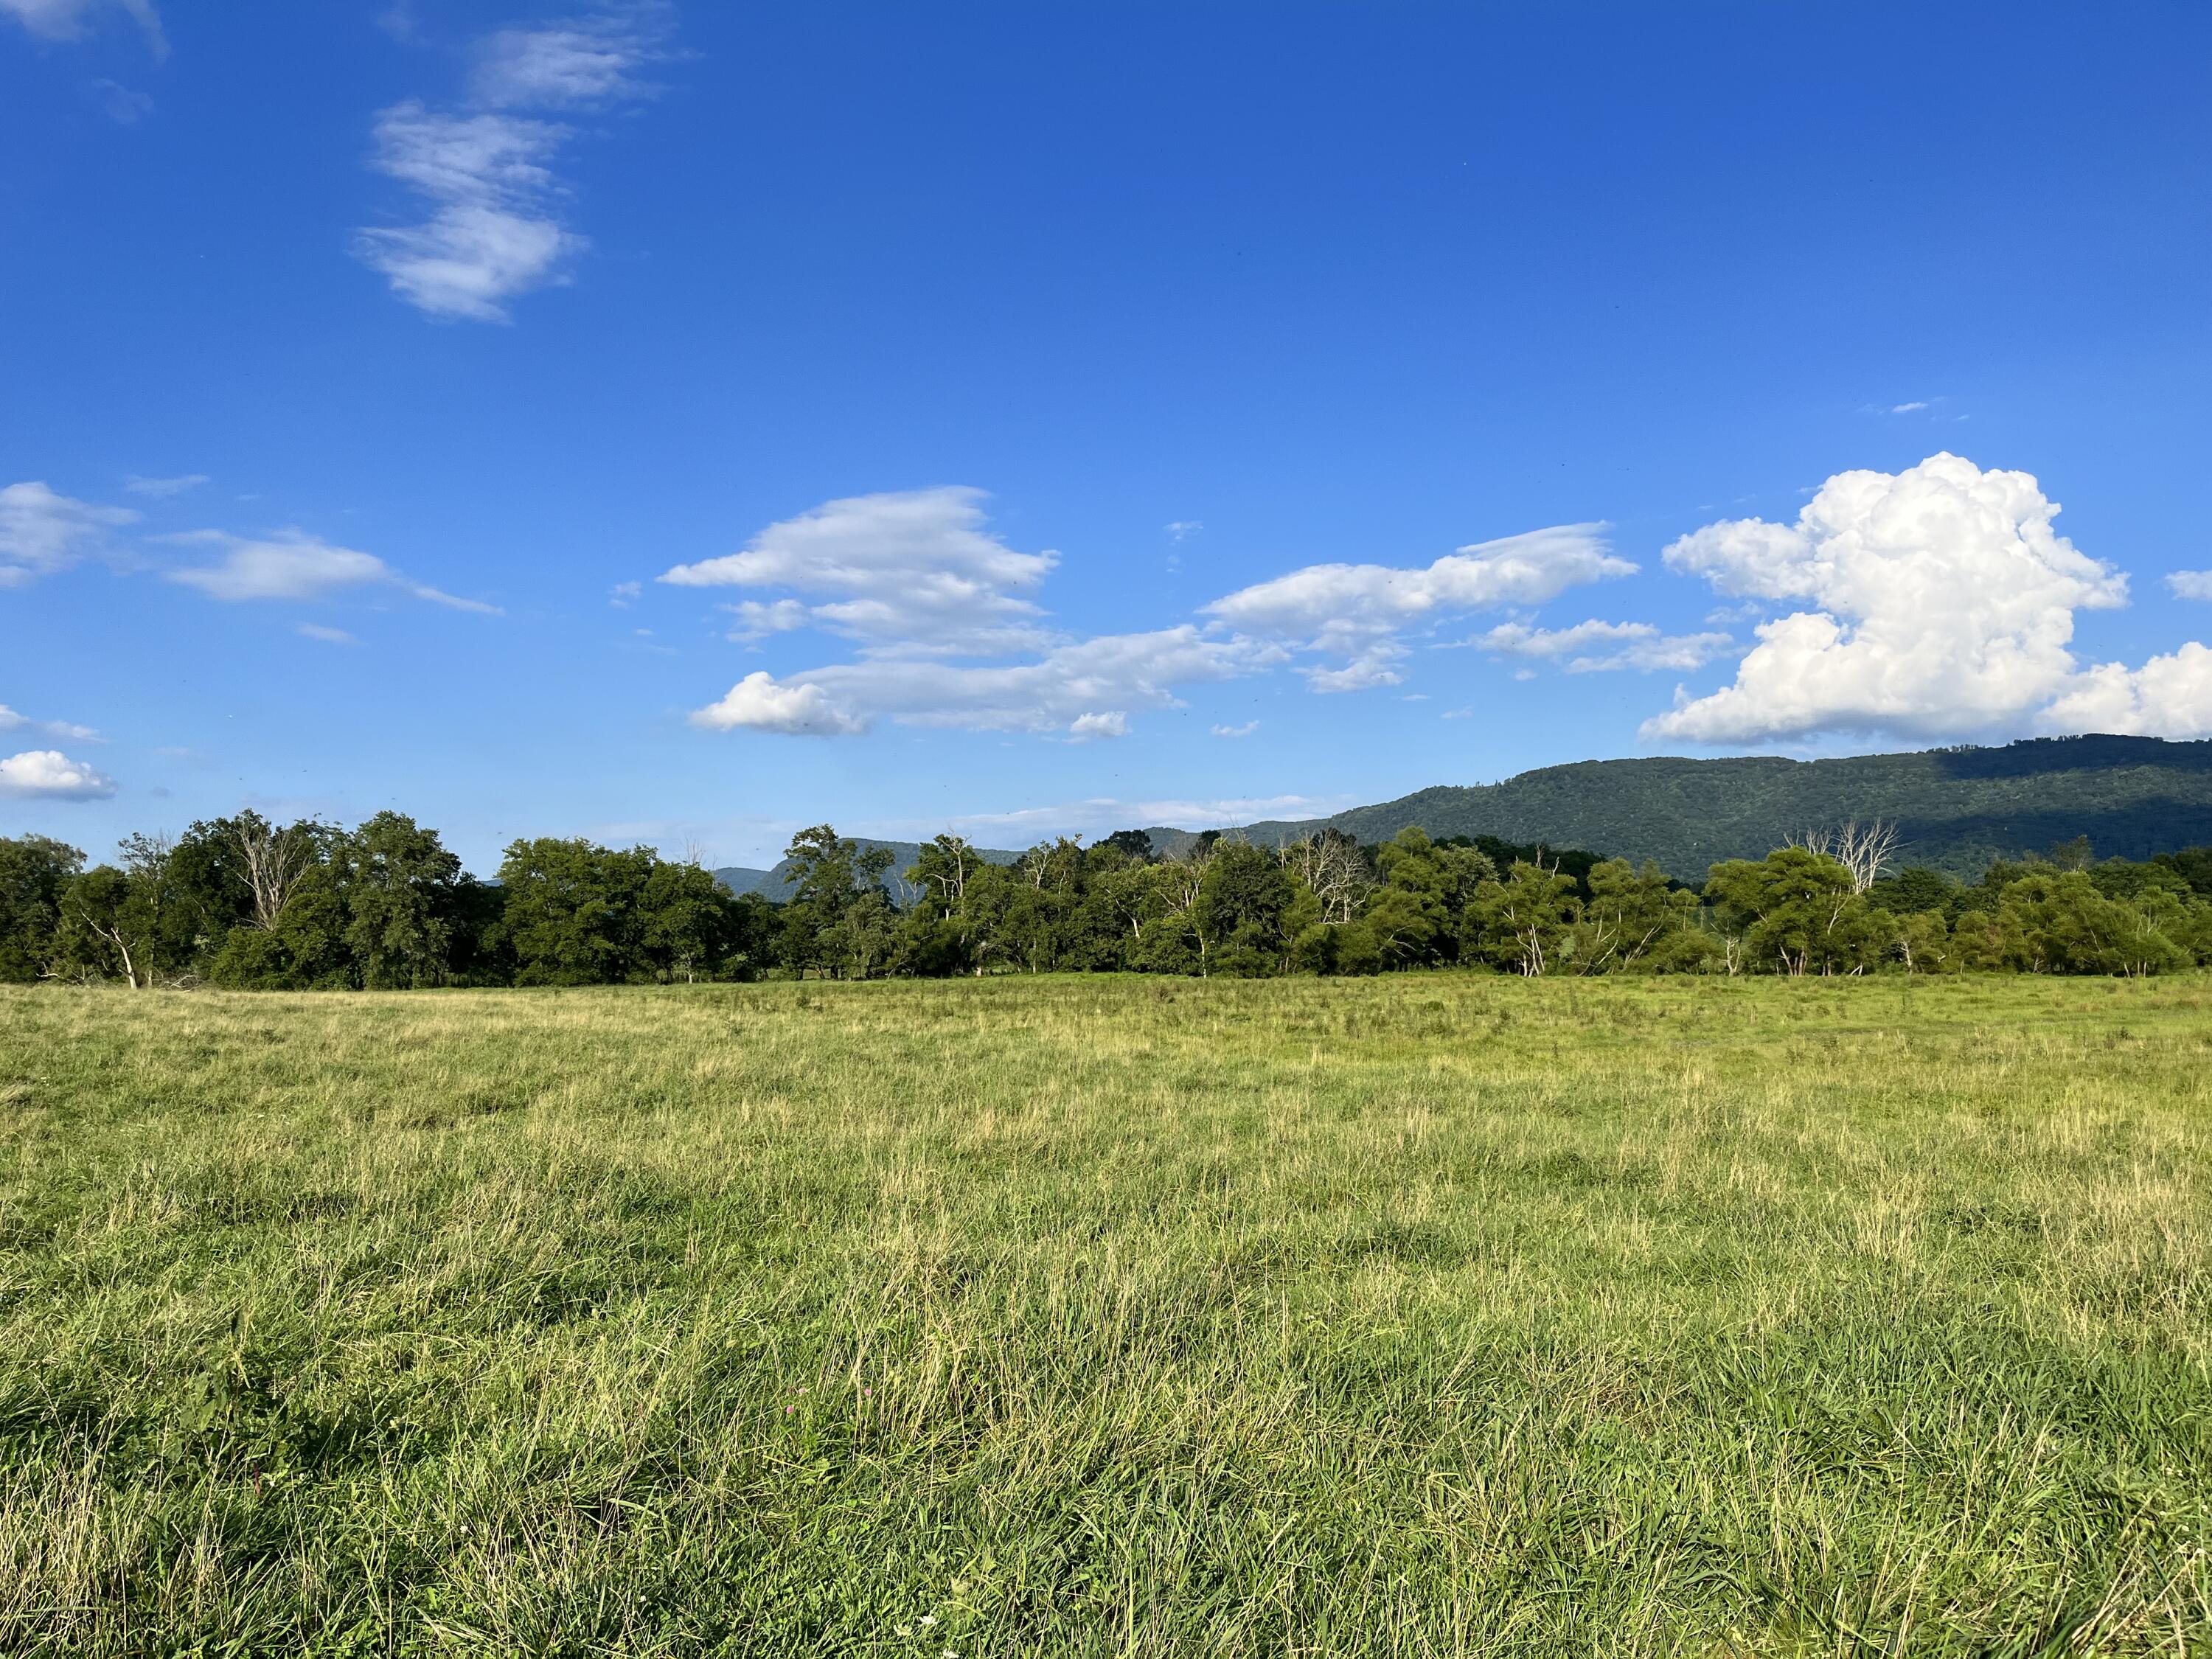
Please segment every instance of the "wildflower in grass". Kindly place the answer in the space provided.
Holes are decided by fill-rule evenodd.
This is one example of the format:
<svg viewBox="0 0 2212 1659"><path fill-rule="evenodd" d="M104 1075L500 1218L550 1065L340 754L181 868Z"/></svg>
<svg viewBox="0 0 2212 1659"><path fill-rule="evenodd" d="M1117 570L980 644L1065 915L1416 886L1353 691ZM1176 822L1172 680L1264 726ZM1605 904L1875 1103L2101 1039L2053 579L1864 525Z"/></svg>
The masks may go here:
<svg viewBox="0 0 2212 1659"><path fill-rule="evenodd" d="M937 1621L933 1614L925 1613L920 1620L921 1625L925 1628L933 1626Z"/></svg>

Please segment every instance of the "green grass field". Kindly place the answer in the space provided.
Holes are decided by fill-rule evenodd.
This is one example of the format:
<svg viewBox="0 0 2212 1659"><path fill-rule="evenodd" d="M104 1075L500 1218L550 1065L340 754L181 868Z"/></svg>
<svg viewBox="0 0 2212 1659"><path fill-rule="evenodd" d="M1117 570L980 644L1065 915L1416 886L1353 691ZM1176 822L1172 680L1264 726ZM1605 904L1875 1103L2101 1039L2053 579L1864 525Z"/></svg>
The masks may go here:
<svg viewBox="0 0 2212 1659"><path fill-rule="evenodd" d="M1090 979L357 996L0 991L0 1653L1005 1655L2212 1653L2212 983L2158 981L1569 981L1406 975L1360 982Z"/></svg>

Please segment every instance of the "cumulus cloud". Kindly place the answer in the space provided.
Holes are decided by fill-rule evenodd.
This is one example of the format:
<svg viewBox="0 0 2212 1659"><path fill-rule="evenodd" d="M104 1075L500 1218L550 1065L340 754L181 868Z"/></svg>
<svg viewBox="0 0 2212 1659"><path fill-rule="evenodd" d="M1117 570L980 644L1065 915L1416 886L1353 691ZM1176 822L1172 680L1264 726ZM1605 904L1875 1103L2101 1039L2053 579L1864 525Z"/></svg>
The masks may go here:
<svg viewBox="0 0 2212 1659"><path fill-rule="evenodd" d="M2118 663L2098 665L2077 678L2074 686L2041 714L2040 724L2051 731L2124 733L2186 739L2212 737L2212 649L2192 641L2171 653L2154 657L2133 671Z"/></svg>
<svg viewBox="0 0 2212 1659"><path fill-rule="evenodd" d="M428 218L410 226L362 228L354 240L355 256L385 276L399 297L434 318L507 322L508 300L565 279L563 264L588 242L566 223L567 192L550 166L572 131L562 125L514 112L600 107L645 95L637 71L660 54L665 9L647 5L538 27L499 30L479 45L469 106L461 112L432 109L419 100L403 100L378 113L372 167L416 191L430 205Z"/></svg>
<svg viewBox="0 0 2212 1659"><path fill-rule="evenodd" d="M374 585L396 586L424 601L482 614L502 614L496 605L458 597L411 580L372 554L330 544L296 530L283 530L258 539L214 531L192 532L159 538L167 542L222 549L222 557L215 564L171 569L166 578L227 602L275 600L310 601L325 599L342 590Z"/></svg>
<svg viewBox="0 0 2212 1659"><path fill-rule="evenodd" d="M2171 592L2178 598L2197 600L2212 600L2212 571L2179 571L2169 574L2165 579Z"/></svg>
<svg viewBox="0 0 2212 1659"><path fill-rule="evenodd" d="M0 760L0 797L90 799L112 796L117 789L112 780L56 750L23 751Z"/></svg>
<svg viewBox="0 0 2212 1659"><path fill-rule="evenodd" d="M1202 522L1195 520L1171 521L1163 527L1171 541L1180 543L1203 529Z"/></svg>
<svg viewBox="0 0 2212 1659"><path fill-rule="evenodd" d="M128 509L97 506L60 495L40 481L27 481L0 488L0 588L21 586L72 565L100 543L106 530L134 522L139 515Z"/></svg>
<svg viewBox="0 0 2212 1659"><path fill-rule="evenodd" d="M1099 738L1116 738L1128 735L1130 728L1126 712L1116 710L1085 714L1079 716L1070 724L1069 730L1074 740L1084 741Z"/></svg>
<svg viewBox="0 0 2212 1659"><path fill-rule="evenodd" d="M691 723L714 730L748 729L798 736L837 736L866 732L867 721L838 707L823 687L810 684L781 684L763 670L747 675L716 702L692 713Z"/></svg>
<svg viewBox="0 0 2212 1659"><path fill-rule="evenodd" d="M1879 732L1919 738L1973 736L2018 725L2069 688L2076 666L2069 648L2075 610L2124 604L2127 580L2111 567L2081 553L2051 527L2058 508L2025 472L1989 470L1945 452L1895 475L1858 470L1831 477L1790 526L1754 520L1717 522L1676 540L1663 555L1668 568L1705 578L1723 596L1810 601L1813 605L1759 625L1758 643L1741 661L1734 684L1644 722L1644 734L1708 743L1773 740L1827 732Z"/></svg>
<svg viewBox="0 0 2212 1659"><path fill-rule="evenodd" d="M1057 552L1018 552L986 530L985 491L952 486L841 498L766 527L739 552L670 568L658 580L676 586L784 589L802 597L739 603L733 637L748 641L811 625L862 642L866 655L992 654L1042 647L1054 637L1039 623L1044 613L1030 598L1058 561Z"/></svg>
<svg viewBox="0 0 2212 1659"><path fill-rule="evenodd" d="M167 55L167 44L158 12L151 0L0 0L0 14L12 16L33 36L48 40L66 41L82 38L90 18L112 10L121 12L137 24L153 57L159 62Z"/></svg>
<svg viewBox="0 0 2212 1659"><path fill-rule="evenodd" d="M832 735L864 731L878 717L915 726L1048 733L1072 732L1086 720L1095 723L1076 735L1121 735L1129 708L1175 706L1176 686L1231 678L1280 659L1279 648L1242 637L1220 638L1188 624L1148 633L1103 636L1058 645L1030 662L965 665L921 657L889 656L803 671L779 680L762 672L749 675L720 702L696 713L695 722L711 727ZM804 712L804 722L792 722L792 709Z"/></svg>
<svg viewBox="0 0 2212 1659"><path fill-rule="evenodd" d="M1236 739L1249 736L1258 729L1261 723L1256 718L1240 725L1215 724L1211 729L1211 735L1218 738Z"/></svg>
<svg viewBox="0 0 2212 1659"><path fill-rule="evenodd" d="M1601 523L1557 526L1461 548L1425 567L1404 568L1373 564L1331 563L1310 566L1237 591L1206 605L1205 611L1229 623L1343 660L1342 665L1304 670L1316 691L1348 691L1401 683L1395 665L1407 654L1398 638L1406 630L1454 614L1542 603L1576 586L1633 573L1636 565L1611 553Z"/></svg>
<svg viewBox="0 0 2212 1659"><path fill-rule="evenodd" d="M34 730L51 736L82 741L101 742L99 733L93 728L67 721L36 720L0 703L0 732L23 730Z"/></svg>
<svg viewBox="0 0 2212 1659"><path fill-rule="evenodd" d="M1498 654L1528 659L1564 659L1565 672L1574 673L1623 670L1689 672L1702 666L1735 645L1732 637L1722 632L1668 636L1652 623L1613 623L1593 619L1563 629L1547 629L1516 622L1501 624L1467 642Z"/></svg>

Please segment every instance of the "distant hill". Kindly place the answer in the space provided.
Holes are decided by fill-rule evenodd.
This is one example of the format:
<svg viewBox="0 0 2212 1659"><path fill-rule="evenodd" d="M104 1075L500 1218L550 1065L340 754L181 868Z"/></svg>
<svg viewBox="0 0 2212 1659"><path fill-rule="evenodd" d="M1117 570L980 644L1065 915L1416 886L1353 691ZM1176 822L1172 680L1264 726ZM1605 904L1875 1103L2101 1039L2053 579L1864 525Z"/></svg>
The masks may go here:
<svg viewBox="0 0 2212 1659"><path fill-rule="evenodd" d="M773 902L781 902L789 896L788 887L795 869L791 860L784 860L769 871L736 866L717 869L712 873L735 895L756 892ZM854 837L863 848L889 848L894 858L884 884L895 901L902 906L909 904L917 894L903 879L903 872L915 863L921 849L918 842L875 840ZM975 848L976 854L988 861L1002 864L1016 863L1023 854L1018 851Z"/></svg>
<svg viewBox="0 0 2212 1659"><path fill-rule="evenodd" d="M2172 742L2145 738L2094 735L2024 741L1997 748L1963 748L1802 762L1776 757L1617 759L1542 768L1490 786L1431 787L1388 803L1357 808L1323 820L1255 823L1237 833L1269 846L1331 827L1371 843L1415 824L1434 836L1482 834L1656 860L1674 877L1697 880L1718 860L1761 857L1793 832L1880 817L1902 827L1904 860L1971 877L1994 858L2041 851L2086 834L2099 855L2138 859L2212 841L2212 741ZM1158 827L1149 832L1162 852L1176 853L1195 838L1190 831Z"/></svg>

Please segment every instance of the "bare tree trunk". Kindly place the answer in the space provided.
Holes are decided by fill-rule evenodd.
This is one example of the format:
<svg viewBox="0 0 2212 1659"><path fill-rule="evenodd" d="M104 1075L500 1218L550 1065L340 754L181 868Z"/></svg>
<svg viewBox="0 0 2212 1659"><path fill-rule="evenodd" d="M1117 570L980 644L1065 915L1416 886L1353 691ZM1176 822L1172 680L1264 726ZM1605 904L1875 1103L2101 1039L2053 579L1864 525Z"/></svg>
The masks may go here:
<svg viewBox="0 0 2212 1659"><path fill-rule="evenodd" d="M264 931L272 930L287 902L312 860L313 847L313 835L304 824L280 830L251 811L245 811L234 821L234 840L240 851L253 904L255 926Z"/></svg>

